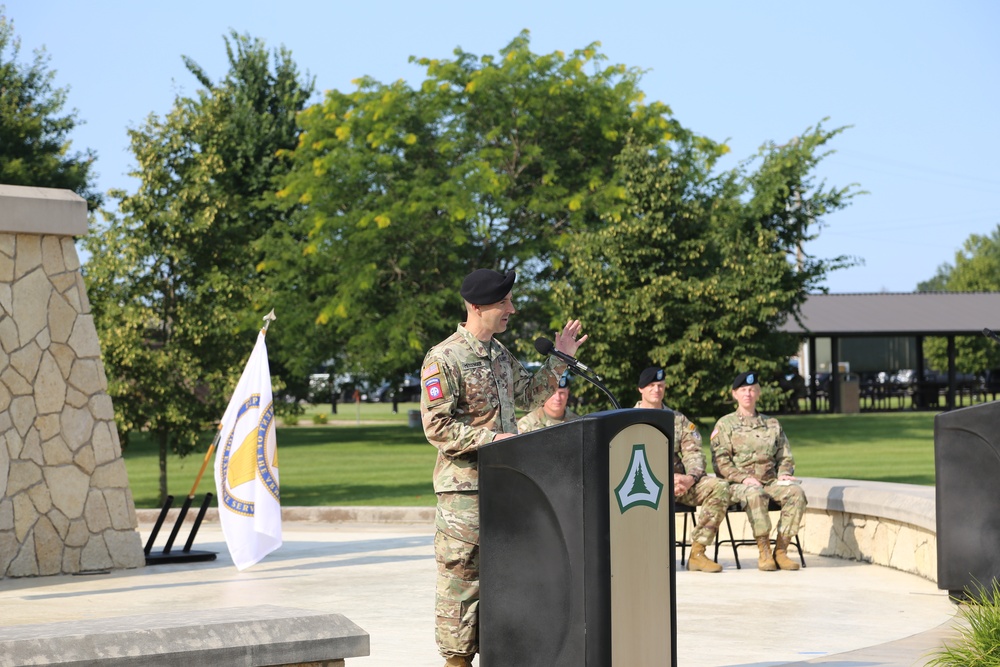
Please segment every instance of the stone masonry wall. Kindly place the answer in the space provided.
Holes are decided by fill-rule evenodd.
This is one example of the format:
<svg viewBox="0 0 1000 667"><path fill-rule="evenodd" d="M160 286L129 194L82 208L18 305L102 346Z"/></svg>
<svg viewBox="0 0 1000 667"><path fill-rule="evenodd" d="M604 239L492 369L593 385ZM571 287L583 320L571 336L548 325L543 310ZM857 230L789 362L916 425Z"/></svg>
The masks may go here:
<svg viewBox="0 0 1000 667"><path fill-rule="evenodd" d="M878 516L868 516L826 509L807 508L798 536L805 554L815 554L871 563L911 573L932 581L937 581L936 533L924 528ZM744 511L729 512L734 535L738 539L752 539L752 532ZM741 560L745 554L749 562L756 563L756 548L748 548L746 554L740 552ZM724 539L729 536L724 524L720 529L720 537ZM773 527L777 525L779 516L775 511L771 515ZM719 553L725 557L731 554L725 546ZM793 547L791 556L794 560L797 555Z"/></svg>
<svg viewBox="0 0 1000 667"><path fill-rule="evenodd" d="M122 455L96 333L72 235L5 233L0 207L0 578L58 574L144 566L145 561L133 502Z"/></svg>

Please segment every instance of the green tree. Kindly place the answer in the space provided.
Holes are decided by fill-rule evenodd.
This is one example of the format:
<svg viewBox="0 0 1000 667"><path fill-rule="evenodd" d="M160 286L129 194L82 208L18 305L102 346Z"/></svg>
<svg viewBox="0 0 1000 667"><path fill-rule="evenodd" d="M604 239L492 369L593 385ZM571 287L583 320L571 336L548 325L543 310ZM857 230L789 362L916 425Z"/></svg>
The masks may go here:
<svg viewBox="0 0 1000 667"><path fill-rule="evenodd" d="M388 84L362 77L353 92L328 91L324 101L301 114L302 140L292 155L295 165L279 197L301 211L296 225L279 228L267 244L265 268L280 301L295 310L303 325L311 321L330 333L325 337L348 371L366 371L376 377L395 377L416 367L428 347L451 331L464 313L457 291L463 276L475 267L518 270L516 337L527 339L540 322L548 323L553 314L550 299L541 297L549 282L566 271L561 246L570 230L600 224L601 215L623 204L613 162L630 132L649 145L659 145L680 129L662 103L643 104L639 70L604 65L596 44L570 53L532 54L526 31L498 53L479 57L456 49L454 60L411 59L426 69L425 79L412 87L401 81Z"/></svg>
<svg viewBox="0 0 1000 667"><path fill-rule="evenodd" d="M975 292L1000 290L1000 225L988 235L972 234L963 244L962 248L956 252L954 264L944 264L938 268L936 275L927 281L918 284L917 291ZM956 367L967 372L977 373L1000 367L1000 346L982 336L955 338ZM925 338L924 345L925 361L930 368L943 372L948 370L947 339L939 337Z"/></svg>
<svg viewBox="0 0 1000 667"><path fill-rule="evenodd" d="M814 183L812 173L825 143L842 130L827 131L817 126L786 146L764 146L757 157L715 177L713 173L721 148L693 135L678 135L669 151L660 155L636 141L618 159L625 185L625 212L609 216L601 228L573 233L567 247L569 269L566 280L556 286L554 300L565 308L562 315L583 319L592 338L586 345L587 358L598 359L606 385L626 406L635 395L639 371L652 364L664 367L668 392L665 403L693 415L718 415L728 402L727 382L740 370L755 369L767 377L796 349L796 339L778 334L777 327L800 306L826 273L852 261L844 256L828 260L802 255L798 263L791 261L801 242L816 237L824 216L848 204L855 188L829 189Z"/></svg>
<svg viewBox="0 0 1000 667"><path fill-rule="evenodd" d="M282 224L288 213L273 206L274 181L288 169L279 152L296 146L298 132L295 117L310 97L313 83L301 78L288 50L279 49L271 56L262 41L232 32L225 42L230 70L220 82L213 82L201 67L186 57L183 62L203 87L195 97L177 97L165 118L152 115L130 135L139 183L136 193L115 192L120 214L106 216L103 224L84 241L92 257L85 267L85 276L101 342L119 429L124 436L139 429L154 433L159 445L161 497L167 494L166 459L169 450L185 456L197 445L208 424L219 419L252 348L263 314L281 305L266 302L257 265L262 258L256 243L267 230Z"/></svg>
<svg viewBox="0 0 1000 667"><path fill-rule="evenodd" d="M644 477L641 468L637 468L633 480L632 487L628 495L648 494L650 490L646 487Z"/></svg>
<svg viewBox="0 0 1000 667"><path fill-rule="evenodd" d="M0 184L70 189L86 199L90 208L97 208L102 198L92 190L94 151L71 152L70 134L79 123L76 111L64 113L68 88L53 88L56 71L48 69L49 57L43 49L36 50L30 64L19 61L21 42L15 35L13 21L8 17L4 6L0 4Z"/></svg>

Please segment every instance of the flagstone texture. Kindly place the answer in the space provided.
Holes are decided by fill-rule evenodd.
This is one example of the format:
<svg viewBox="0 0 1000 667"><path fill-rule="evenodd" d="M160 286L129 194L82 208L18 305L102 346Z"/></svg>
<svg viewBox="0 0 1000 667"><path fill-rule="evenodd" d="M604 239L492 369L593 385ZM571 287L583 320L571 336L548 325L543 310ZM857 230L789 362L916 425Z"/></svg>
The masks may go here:
<svg viewBox="0 0 1000 667"><path fill-rule="evenodd" d="M73 237L87 232L86 202L69 191L0 185L0 578L63 574L141 567L145 560L98 342Z"/></svg>

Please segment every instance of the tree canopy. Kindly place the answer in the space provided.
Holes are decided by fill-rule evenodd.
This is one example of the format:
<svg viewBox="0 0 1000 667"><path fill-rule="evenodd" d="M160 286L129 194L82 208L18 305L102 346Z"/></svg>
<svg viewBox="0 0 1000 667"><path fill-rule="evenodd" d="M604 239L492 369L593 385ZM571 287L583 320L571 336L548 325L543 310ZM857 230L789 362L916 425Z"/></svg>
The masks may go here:
<svg viewBox="0 0 1000 667"><path fill-rule="evenodd" d="M0 4L0 184L70 189L86 199L90 208L96 208L101 202L101 196L93 190L93 162L96 156L94 151L72 152L69 135L80 122L75 111L63 112L69 88L54 88L55 70L49 70L49 58L44 49L36 50L30 63L20 61L21 41L15 34L13 21L6 15L5 7Z"/></svg>
<svg viewBox="0 0 1000 667"><path fill-rule="evenodd" d="M664 367L668 405L695 415L718 414L728 400L727 382L740 371L753 369L768 377L796 352L797 338L776 332L828 271L849 261L846 257L823 259L800 254L798 263L791 261L802 242L814 236L825 215L844 206L854 194L852 187L829 189L813 182L810 173L823 155L823 146L841 130L826 131L819 125L785 146L767 145L755 159L715 176L713 168L720 149L700 141L677 142L661 155L640 144L630 144L617 160L624 180L626 208L607 217L601 227L573 234L567 243L569 272L554 291L563 316L582 318L591 334L586 357L599 360L608 387L624 406L637 398L638 374L649 365Z"/></svg>
<svg viewBox="0 0 1000 667"><path fill-rule="evenodd" d="M272 204L276 178L288 168L279 153L296 145L298 131L295 118L312 93L312 83L300 76L288 50L268 51L262 41L232 33L225 41L230 71L216 83L196 63L185 57L185 65L203 87L195 97L177 97L170 112L163 118L152 115L129 135L139 183L136 193L113 192L119 207L84 242L92 257L84 268L119 426L123 437L139 429L153 433L159 442L161 462L161 495L166 493L166 455L169 450L185 455L195 446L209 424L219 419L262 325L261 316L276 305L261 301L264 293L256 266L261 258L254 243L287 216Z"/></svg>
<svg viewBox="0 0 1000 667"><path fill-rule="evenodd" d="M294 166L278 196L300 211L296 225L279 229L268 245L264 268L283 303L311 312L316 323L332 332L338 352L351 369L385 377L415 369L428 346L451 331L464 313L457 291L463 276L475 267L518 271L516 335L524 336L552 318L556 309L546 293L552 281L566 272L564 246L568 233L600 226L602 217L623 206L623 191L614 161L630 135L655 148L686 132L661 102L645 103L639 85L641 71L607 63L595 43L571 53L534 54L524 31L498 54L478 57L458 49L451 60L412 58L427 71L424 80L413 86L400 81L388 84L362 77L353 92L329 91L322 103L305 110L300 119L303 135L292 157Z"/></svg>
<svg viewBox="0 0 1000 667"><path fill-rule="evenodd" d="M1000 291L1000 224L989 235L972 234L966 239L961 249L956 252L954 264L945 263L939 267L935 275L927 281L918 284L917 291L977 292L982 291ZM980 336L956 338L956 367L976 371L983 371L1000 367L1000 347L995 342ZM939 337L925 339L924 355L928 366L936 370L943 371L948 369L947 340Z"/></svg>

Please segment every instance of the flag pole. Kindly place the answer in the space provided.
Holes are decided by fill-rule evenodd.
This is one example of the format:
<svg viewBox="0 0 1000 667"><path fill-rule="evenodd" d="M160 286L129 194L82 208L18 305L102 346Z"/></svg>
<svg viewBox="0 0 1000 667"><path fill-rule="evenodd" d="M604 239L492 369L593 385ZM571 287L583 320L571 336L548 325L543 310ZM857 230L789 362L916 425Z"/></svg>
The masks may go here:
<svg viewBox="0 0 1000 667"><path fill-rule="evenodd" d="M189 494L188 498L193 500L200 482L215 449L221 439L222 431L222 425L220 422L218 431L205 456L200 470L199 471Z"/></svg>

